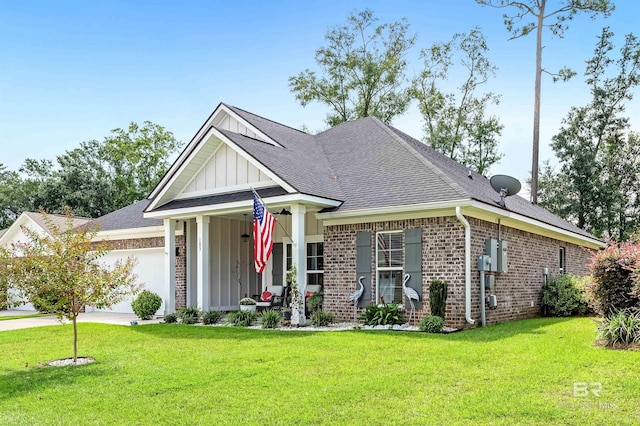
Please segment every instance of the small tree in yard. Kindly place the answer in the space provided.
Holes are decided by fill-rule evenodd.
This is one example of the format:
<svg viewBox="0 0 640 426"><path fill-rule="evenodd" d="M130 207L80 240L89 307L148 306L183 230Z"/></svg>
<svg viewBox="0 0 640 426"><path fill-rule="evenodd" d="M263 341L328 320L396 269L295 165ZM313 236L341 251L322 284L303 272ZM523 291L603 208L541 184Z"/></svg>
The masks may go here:
<svg viewBox="0 0 640 426"><path fill-rule="evenodd" d="M138 287L135 283L136 277L132 271L136 261L132 258L116 262L111 268L98 261L107 253L105 243L92 243L99 228L88 226L74 228L71 213L66 210L67 219L63 230L55 225L47 215L42 212L51 235L41 234L27 227L21 228L29 241L13 244L5 248L0 248L0 281L5 280L16 288L20 296L49 311L57 314L60 319L66 318L73 322L74 336L74 363L77 362L77 316L87 305L102 308L111 306L123 300L126 296L137 293Z"/></svg>

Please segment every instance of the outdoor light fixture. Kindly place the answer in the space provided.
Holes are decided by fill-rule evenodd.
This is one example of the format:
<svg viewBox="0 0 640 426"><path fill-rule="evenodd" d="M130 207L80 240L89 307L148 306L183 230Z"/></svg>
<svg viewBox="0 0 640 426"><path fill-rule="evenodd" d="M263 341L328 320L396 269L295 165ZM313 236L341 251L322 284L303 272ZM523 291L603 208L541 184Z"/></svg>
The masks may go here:
<svg viewBox="0 0 640 426"><path fill-rule="evenodd" d="M245 212L244 217L244 232L241 236L242 242L248 242L250 238L250 236L247 232L246 229L247 219L247 215Z"/></svg>
<svg viewBox="0 0 640 426"><path fill-rule="evenodd" d="M284 208L277 214L282 215L291 215L291 212L285 208Z"/></svg>

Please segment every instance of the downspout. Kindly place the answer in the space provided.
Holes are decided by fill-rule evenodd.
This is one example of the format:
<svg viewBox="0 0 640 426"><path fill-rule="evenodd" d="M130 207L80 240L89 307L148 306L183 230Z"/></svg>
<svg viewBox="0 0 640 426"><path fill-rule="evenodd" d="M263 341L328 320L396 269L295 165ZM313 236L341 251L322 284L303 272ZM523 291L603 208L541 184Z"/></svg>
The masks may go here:
<svg viewBox="0 0 640 426"><path fill-rule="evenodd" d="M456 216L465 228L465 319L470 324L474 324L475 320L471 318L471 235L470 226L466 218L462 215L460 206L456 206Z"/></svg>

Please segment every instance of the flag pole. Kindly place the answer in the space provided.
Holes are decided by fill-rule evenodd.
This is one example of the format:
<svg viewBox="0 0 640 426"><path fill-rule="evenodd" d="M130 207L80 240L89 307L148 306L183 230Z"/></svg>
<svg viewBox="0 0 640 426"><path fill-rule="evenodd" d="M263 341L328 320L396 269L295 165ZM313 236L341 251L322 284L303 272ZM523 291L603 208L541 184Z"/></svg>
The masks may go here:
<svg viewBox="0 0 640 426"><path fill-rule="evenodd" d="M280 222L278 218L277 217L276 219L274 214L271 215L275 218L277 225L278 223L285 234L291 241L293 246L297 247L296 243L291 236ZM250 186L250 188L253 193L259 200L263 205L266 210L267 208L266 204L264 201L252 186Z"/></svg>

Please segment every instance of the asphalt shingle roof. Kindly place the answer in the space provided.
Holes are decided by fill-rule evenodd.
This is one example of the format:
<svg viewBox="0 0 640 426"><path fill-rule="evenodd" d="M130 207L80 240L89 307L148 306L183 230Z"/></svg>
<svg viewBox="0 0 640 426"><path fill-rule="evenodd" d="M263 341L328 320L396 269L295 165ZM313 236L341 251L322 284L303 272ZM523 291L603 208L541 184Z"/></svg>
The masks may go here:
<svg viewBox="0 0 640 426"><path fill-rule="evenodd" d="M51 214L46 214L49 220L51 225L63 231L67 229L67 218L65 215ZM43 214L36 212L25 212L25 214L42 228L48 232L52 232L52 230L45 219ZM75 217L71 219L72 229L85 224L91 221L91 219L79 217Z"/></svg>
<svg viewBox="0 0 640 426"><path fill-rule="evenodd" d="M500 209L500 197L491 187L488 179L456 162L419 141L371 116L344 123L314 136L235 107L224 105L280 145L278 146L240 134L217 128L222 134L300 193L341 201L341 205L332 211L366 210L371 208L390 207L472 199ZM505 209L577 234L594 238L589 233L516 195L507 197ZM175 200L154 210L162 210L221 202L220 196L188 200Z"/></svg>
<svg viewBox="0 0 640 426"><path fill-rule="evenodd" d="M111 231L115 230L140 228L163 225L163 220L159 219L143 218L143 212L149 204L150 200L146 199L134 203L121 209L112 212L94 220L92 224L100 224L100 231Z"/></svg>

